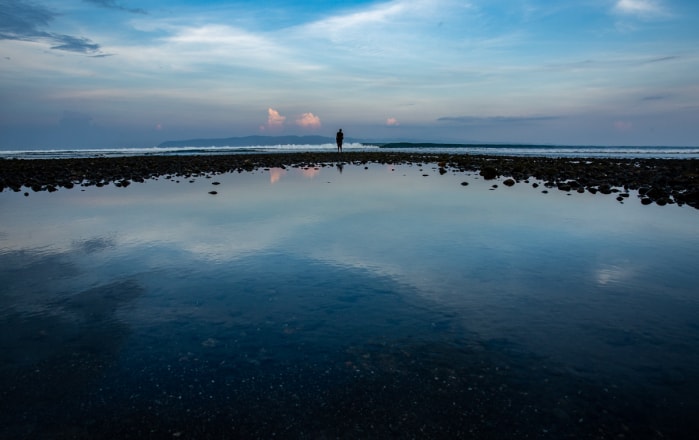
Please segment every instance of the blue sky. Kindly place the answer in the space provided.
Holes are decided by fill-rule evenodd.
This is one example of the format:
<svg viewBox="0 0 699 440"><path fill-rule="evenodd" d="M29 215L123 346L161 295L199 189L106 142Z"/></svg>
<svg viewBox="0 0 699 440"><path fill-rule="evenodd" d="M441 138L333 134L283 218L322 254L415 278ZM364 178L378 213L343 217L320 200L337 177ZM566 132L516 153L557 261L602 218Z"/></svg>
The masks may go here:
<svg viewBox="0 0 699 440"><path fill-rule="evenodd" d="M495 0L333 1L105 0L0 0L0 149L88 147L148 147L166 140L254 135L313 134L332 136L341 126L349 137L380 140L423 140L441 142L498 142L591 145L699 145L699 3L695 0Z"/></svg>

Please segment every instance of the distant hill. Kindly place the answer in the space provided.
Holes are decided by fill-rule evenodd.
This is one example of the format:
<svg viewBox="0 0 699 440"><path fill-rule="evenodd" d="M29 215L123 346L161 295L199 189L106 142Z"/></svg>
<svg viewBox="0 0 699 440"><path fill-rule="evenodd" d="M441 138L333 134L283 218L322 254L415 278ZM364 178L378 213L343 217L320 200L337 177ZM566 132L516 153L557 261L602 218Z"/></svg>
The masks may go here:
<svg viewBox="0 0 699 440"><path fill-rule="evenodd" d="M183 147L204 147L245 146L260 146L283 145L316 145L334 143L336 139L329 137L315 135L311 136L264 136L254 135L252 136L204 139L170 140L161 143L157 146L162 148ZM348 138L346 142L351 142Z"/></svg>

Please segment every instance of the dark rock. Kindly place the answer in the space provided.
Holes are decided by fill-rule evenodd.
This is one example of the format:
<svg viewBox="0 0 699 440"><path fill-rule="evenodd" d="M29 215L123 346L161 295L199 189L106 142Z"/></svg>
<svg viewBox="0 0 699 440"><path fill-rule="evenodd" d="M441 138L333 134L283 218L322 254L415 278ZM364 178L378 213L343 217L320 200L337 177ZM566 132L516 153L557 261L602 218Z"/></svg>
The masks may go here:
<svg viewBox="0 0 699 440"><path fill-rule="evenodd" d="M214 195L218 194L217 191L209 191L208 194Z"/></svg>
<svg viewBox="0 0 699 440"><path fill-rule="evenodd" d="M220 182L216 181L215 181L211 183L213 184L211 185L220 185Z"/></svg>
<svg viewBox="0 0 699 440"><path fill-rule="evenodd" d="M510 178L504 181L503 184L509 187L515 185L515 180Z"/></svg>
<svg viewBox="0 0 699 440"><path fill-rule="evenodd" d="M568 183L562 183L564 182L557 184L558 189L565 192L570 192L572 188Z"/></svg>
<svg viewBox="0 0 699 440"><path fill-rule="evenodd" d="M644 205L650 205L652 202L653 201L649 198L645 197L641 199L641 203Z"/></svg>
<svg viewBox="0 0 699 440"><path fill-rule="evenodd" d="M498 174L498 172L494 167L490 166L486 166L481 169L480 174L485 180L491 180L497 178Z"/></svg>
<svg viewBox="0 0 699 440"><path fill-rule="evenodd" d="M468 182L464 181L462 183L461 181L461 186L468 186L469 184Z"/></svg>

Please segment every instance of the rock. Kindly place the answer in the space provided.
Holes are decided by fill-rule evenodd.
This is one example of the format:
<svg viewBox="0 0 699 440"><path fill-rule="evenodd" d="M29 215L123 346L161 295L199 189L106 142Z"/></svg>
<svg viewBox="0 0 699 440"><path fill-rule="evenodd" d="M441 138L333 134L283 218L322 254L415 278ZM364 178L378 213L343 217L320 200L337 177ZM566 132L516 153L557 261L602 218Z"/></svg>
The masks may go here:
<svg viewBox="0 0 699 440"><path fill-rule="evenodd" d="M653 201L649 198L645 197L641 199L641 203L644 205L650 205L652 202Z"/></svg>
<svg viewBox="0 0 699 440"><path fill-rule="evenodd" d="M498 176L498 172L494 167L490 166L486 166L481 169L480 174L485 180L490 180L494 179Z"/></svg>
<svg viewBox="0 0 699 440"><path fill-rule="evenodd" d="M468 186L469 184L468 182L464 181L462 183L461 181L461 186Z"/></svg>
<svg viewBox="0 0 699 440"><path fill-rule="evenodd" d="M569 192L571 191L572 187L567 183L562 182L557 185L558 189L562 191Z"/></svg>
<svg viewBox="0 0 699 440"><path fill-rule="evenodd" d="M217 191L209 191L208 194L214 195L218 194Z"/></svg>
<svg viewBox="0 0 699 440"><path fill-rule="evenodd" d="M502 183L505 185L509 187L510 187L516 184L515 183L514 179L510 178L508 178Z"/></svg>

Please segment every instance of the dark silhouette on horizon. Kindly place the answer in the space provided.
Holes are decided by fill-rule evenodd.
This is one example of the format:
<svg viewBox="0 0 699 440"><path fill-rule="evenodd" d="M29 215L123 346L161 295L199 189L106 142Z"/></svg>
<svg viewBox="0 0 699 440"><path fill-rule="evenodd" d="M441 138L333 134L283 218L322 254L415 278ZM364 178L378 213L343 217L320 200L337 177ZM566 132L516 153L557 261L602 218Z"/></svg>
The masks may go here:
<svg viewBox="0 0 699 440"><path fill-rule="evenodd" d="M340 153L342 152L342 147L344 136L344 135L341 128L336 135L336 141L339 154Z"/></svg>

